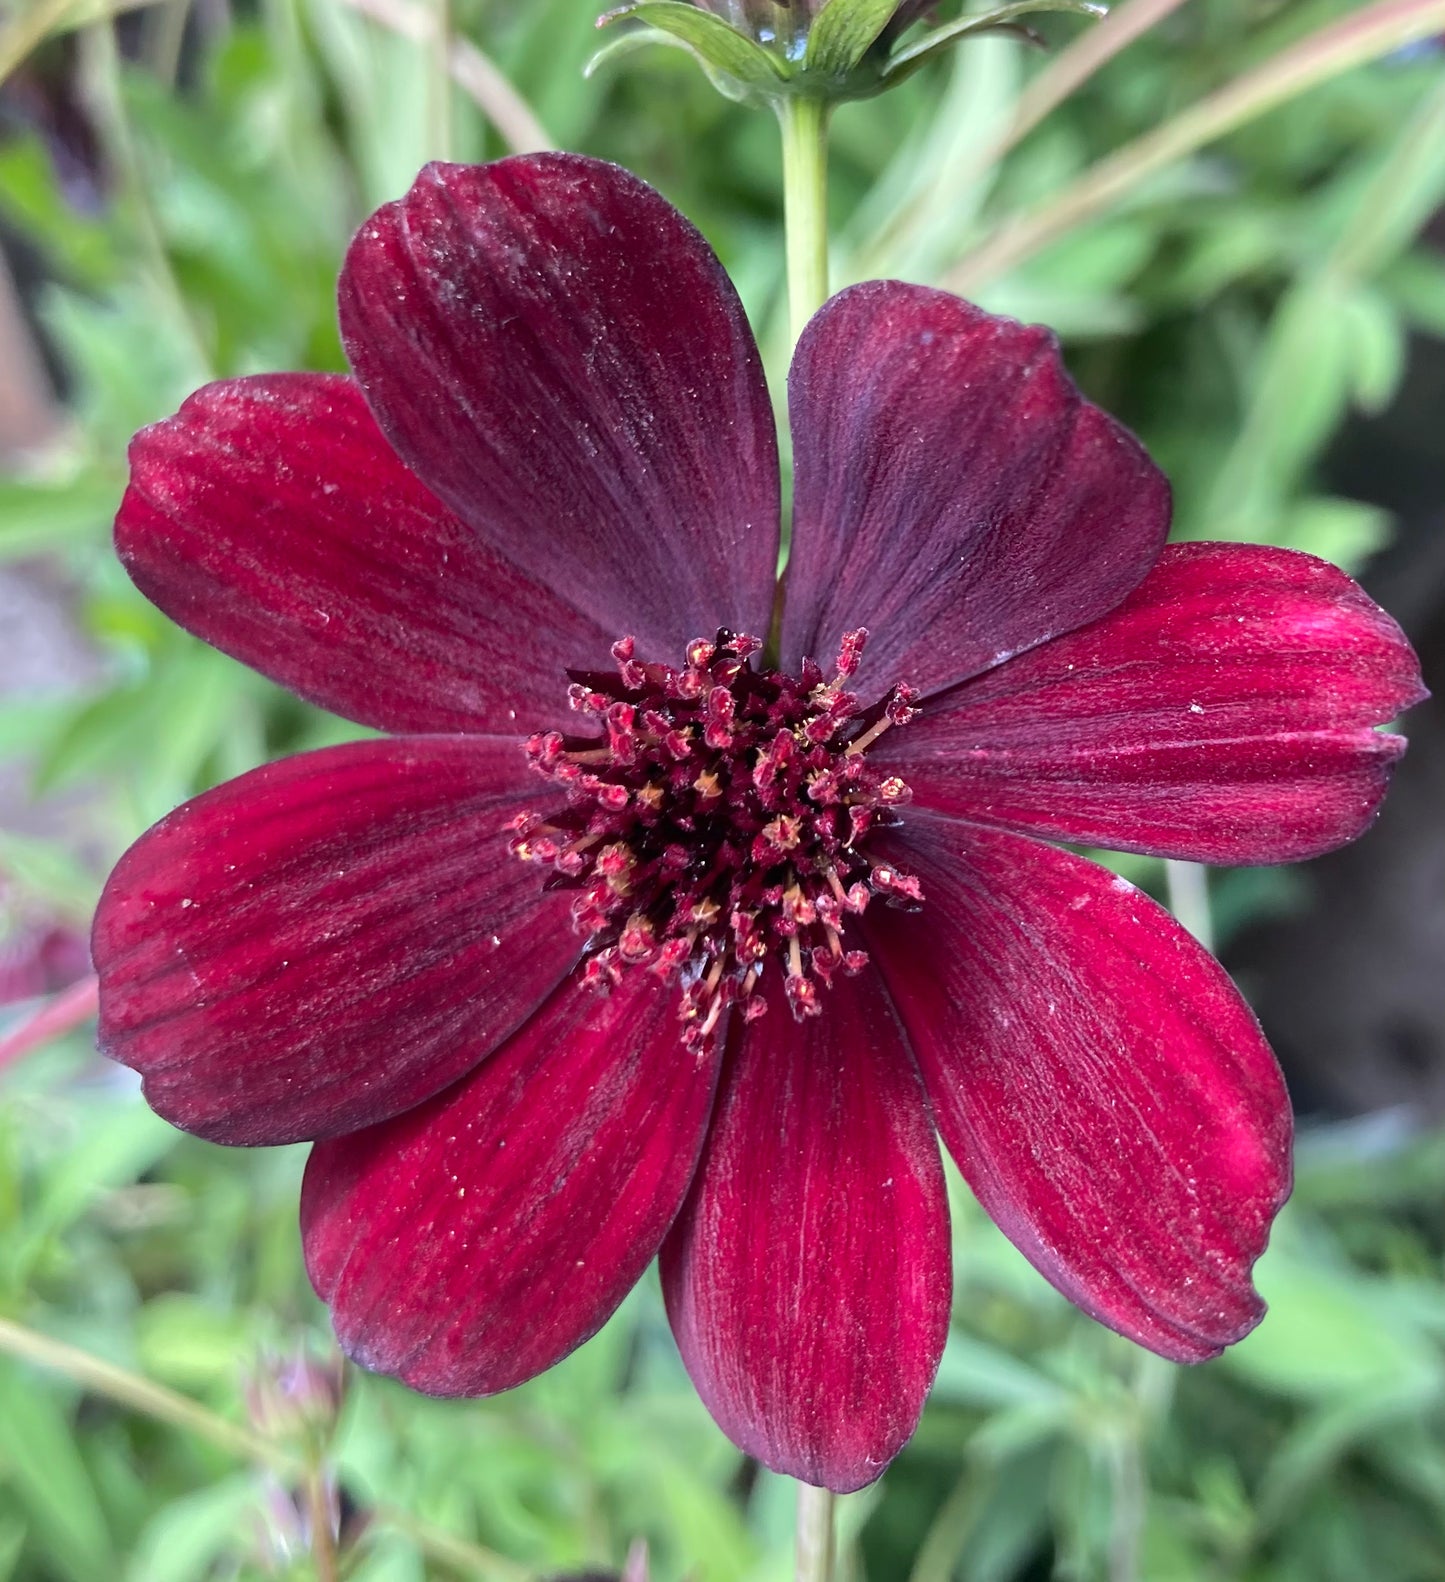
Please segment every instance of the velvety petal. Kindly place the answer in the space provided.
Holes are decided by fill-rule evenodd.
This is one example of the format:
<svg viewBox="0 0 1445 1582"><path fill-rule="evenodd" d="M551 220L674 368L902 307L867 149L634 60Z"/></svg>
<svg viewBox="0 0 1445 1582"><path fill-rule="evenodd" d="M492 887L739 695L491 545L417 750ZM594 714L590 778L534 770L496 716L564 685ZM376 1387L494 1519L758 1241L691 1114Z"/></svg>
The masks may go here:
<svg viewBox="0 0 1445 1582"><path fill-rule="evenodd" d="M685 1362L704 1404L735 1443L773 1469L843 1493L876 1480L914 1431L946 1339L950 1293L948 1214L937 1144L912 1059L876 977L867 969L859 978L835 980L818 1017L795 1023L774 972L765 1016L749 1026L734 1018L716 1113L689 1201L664 1247L661 1267L668 1312Z"/></svg>
<svg viewBox="0 0 1445 1582"><path fill-rule="evenodd" d="M1372 729L1424 696L1417 660L1399 627L1335 566L1295 551L1234 544L1189 544L1169 548L1141 587L1113 613L925 704L921 717L885 738L877 756L912 787L916 804L959 817L1076 842L1220 863L1278 862L1308 857L1357 837L1372 819L1405 742Z"/></svg>
<svg viewBox="0 0 1445 1582"><path fill-rule="evenodd" d="M151 1107L175 1125L220 1142L255 1145L335 1135L380 1121L429 1097L470 1069L528 1017L578 958L565 895L543 895L536 870L509 855L505 824L543 789L514 741L477 737L423 737L353 743L269 764L194 799L163 819L121 858L102 895L91 942L101 984L100 1043L104 1052L141 1072Z"/></svg>
<svg viewBox="0 0 1445 1582"><path fill-rule="evenodd" d="M617 166L575 155L541 153L480 166L428 165L405 198L383 208L364 225L350 248L340 285L341 328L349 357L386 434L417 473L491 545L545 579L615 636L636 635L647 656L675 663L685 643L725 625L765 636L772 603L779 505L776 433L760 360L737 295L702 236L651 188Z"/></svg>
<svg viewBox="0 0 1445 1582"><path fill-rule="evenodd" d="M280 373L212 384L189 398L176 415L137 434L130 451L131 481L116 522L116 550L139 589L175 622L311 701L364 724L400 732L527 732L566 723L566 668L606 663L613 638L480 540L410 473L383 438L354 380L338 376Z"/></svg>
<svg viewBox="0 0 1445 1582"><path fill-rule="evenodd" d="M950 685L1108 612L1137 585L1159 554L1170 520L1169 486L1132 434L1081 397L1068 376L1052 333L993 316L941 291L884 280L840 292L814 317L799 343L789 380L795 471L794 534L783 628L785 665L810 655L827 665L847 630L864 626L871 634L857 685L874 694L901 680L925 692Z"/></svg>
<svg viewBox="0 0 1445 1582"><path fill-rule="evenodd" d="M1251 1330L1264 1311L1250 1275L1290 1185L1290 1113L1282 1078L1252 1014L1220 967L1167 912L1127 882L1078 857L1011 834L975 829L914 814L891 846L895 859L921 880L925 907L912 916L870 907L863 928L915 1050L942 1136L981 1203L1025 1256L1070 1299L1108 1326L1175 1361L1202 1361Z"/></svg>
<svg viewBox="0 0 1445 1582"><path fill-rule="evenodd" d="M553 1365L600 1328L644 1270L677 1212L692 1176L714 1095L717 1058L685 1051L678 1036L677 997L646 972L635 972L608 998L572 982L470 1077L424 1107L368 1131L317 1146L308 1165L301 1207L307 1265L317 1292L330 1304L340 1344L359 1363L435 1395L482 1395L509 1388Z"/></svg>

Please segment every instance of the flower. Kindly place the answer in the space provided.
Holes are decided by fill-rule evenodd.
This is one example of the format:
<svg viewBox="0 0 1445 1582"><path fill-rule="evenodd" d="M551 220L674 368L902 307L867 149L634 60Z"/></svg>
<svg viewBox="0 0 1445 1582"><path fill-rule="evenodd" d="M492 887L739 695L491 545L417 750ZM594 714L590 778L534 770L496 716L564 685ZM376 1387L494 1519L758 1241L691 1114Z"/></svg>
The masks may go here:
<svg viewBox="0 0 1445 1582"><path fill-rule="evenodd" d="M948 1330L951 1248L937 1132L985 1207L1037 1268L1088 1314L1170 1359L1202 1361L1248 1332L1263 1312L1249 1275L1289 1185L1290 1114L1278 1070L1247 1007L1216 963L1147 895L1049 840L1237 864L1304 858L1357 836L1371 820L1403 742L1374 728L1423 695L1414 657L1395 624L1337 569L1300 553L1241 545L1166 546L1168 487L1137 441L1074 390L1053 339L930 288L876 281L835 295L801 337L789 381L796 478L791 561L775 621L780 469L769 392L741 305L704 239L652 189L613 165L550 153L478 167L434 165L354 238L339 289L350 376L280 374L212 384L135 440L116 542L136 585L186 628L320 705L392 734L272 763L195 798L142 837L115 868L95 921L103 1049L141 1072L150 1104L179 1127L231 1145L314 1140L300 1209L308 1270L351 1357L434 1395L485 1395L535 1376L596 1332L658 1252L670 1323L702 1399L733 1440L773 1468L843 1491L872 1481L913 1432Z"/></svg>

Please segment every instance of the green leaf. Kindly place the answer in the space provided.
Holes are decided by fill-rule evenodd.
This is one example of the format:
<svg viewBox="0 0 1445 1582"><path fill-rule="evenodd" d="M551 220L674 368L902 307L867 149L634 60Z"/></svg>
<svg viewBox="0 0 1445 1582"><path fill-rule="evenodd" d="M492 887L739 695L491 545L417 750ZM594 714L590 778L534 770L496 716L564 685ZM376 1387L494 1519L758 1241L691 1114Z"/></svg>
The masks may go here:
<svg viewBox="0 0 1445 1582"><path fill-rule="evenodd" d="M941 1361L935 1385L935 1392L939 1398L976 1406L997 1408L1042 1403L1058 1406L1067 1401L1066 1393L1058 1384L1026 1363L998 1348L955 1331L950 1336Z"/></svg>
<svg viewBox="0 0 1445 1582"><path fill-rule="evenodd" d="M119 480L88 470L63 481L49 482L0 477L0 560L43 553L53 553L80 542L105 540L122 492Z"/></svg>
<svg viewBox="0 0 1445 1582"><path fill-rule="evenodd" d="M1314 497L1295 502L1281 519L1279 531L1270 538L1284 547L1299 549L1331 561L1354 573L1389 540L1394 518L1388 510L1370 503L1334 497Z"/></svg>
<svg viewBox="0 0 1445 1582"><path fill-rule="evenodd" d="M602 20L635 19L677 37L690 47L703 63L758 94L777 95L786 79L781 65L767 50L727 24L719 16L678 0L642 0L638 3L610 13Z"/></svg>
<svg viewBox="0 0 1445 1582"><path fill-rule="evenodd" d="M1260 1266L1259 1285L1270 1306L1269 1320L1226 1353L1227 1367L1275 1394L1325 1402L1353 1397L1393 1398L1412 1391L1422 1399L1441 1389L1442 1365L1426 1338L1391 1309L1387 1288L1352 1271L1340 1272L1306 1263L1295 1253L1272 1249Z"/></svg>
<svg viewBox="0 0 1445 1582"><path fill-rule="evenodd" d="M1113 208L1150 178L1173 163L1332 78L1445 29L1445 0L1376 0L1290 46L1088 168L1063 191L1009 221L951 271L942 283L948 290L971 296L986 282L1006 272L1092 218Z"/></svg>
<svg viewBox="0 0 1445 1582"><path fill-rule="evenodd" d="M1348 341L1349 371L1354 402L1365 412L1374 414L1383 410L1394 397L1405 371L1406 347L1404 326L1390 303L1377 292L1363 289L1350 293L1342 304Z"/></svg>
<svg viewBox="0 0 1445 1582"><path fill-rule="evenodd" d="M260 1348L250 1334L245 1314L224 1309L186 1293L167 1293L152 1299L137 1315L136 1342L140 1367L146 1374L183 1390L198 1391L214 1386L234 1386L239 1363L253 1362Z"/></svg>
<svg viewBox="0 0 1445 1582"><path fill-rule="evenodd" d="M29 1229L55 1235L75 1223L103 1194L135 1183L176 1145L176 1131L138 1101L109 1105L85 1118L88 1124L78 1130L79 1145L63 1152L48 1166L28 1213Z"/></svg>
<svg viewBox="0 0 1445 1582"><path fill-rule="evenodd" d="M1331 259L1329 267L1341 274L1357 278L1373 276L1407 247L1445 200L1445 81L1441 82L1405 127L1366 192Z"/></svg>
<svg viewBox="0 0 1445 1582"><path fill-rule="evenodd" d="M1399 259L1382 278L1382 286L1413 327L1424 330L1438 338L1445 339L1445 263L1422 250Z"/></svg>
<svg viewBox="0 0 1445 1582"><path fill-rule="evenodd" d="M202 1582L217 1574L216 1563L235 1549L238 1535L246 1533L248 1513L260 1530L259 1496L255 1478L244 1473L176 1500L159 1511L142 1532L129 1559L128 1582Z"/></svg>
<svg viewBox="0 0 1445 1582"><path fill-rule="evenodd" d="M113 1582L118 1573L110 1538L95 1488L79 1451L71 1423L49 1381L43 1382L7 1358L0 1362L0 1476L29 1515L34 1540L51 1558L58 1574L73 1582Z"/></svg>
<svg viewBox="0 0 1445 1582"><path fill-rule="evenodd" d="M667 47L684 51L702 64L694 49L679 38L656 27L644 26L620 34L598 49L588 60L583 69L583 78L590 79L601 69L619 60L652 47Z"/></svg>
<svg viewBox="0 0 1445 1582"><path fill-rule="evenodd" d="M813 22L809 33L804 60L807 70L830 76L845 76L854 70L877 40L898 7L898 0L829 0Z"/></svg>
<svg viewBox="0 0 1445 1582"><path fill-rule="evenodd" d="M1017 2L986 13L968 15L932 31L914 44L892 56L883 74L890 86L902 81L967 36L1007 28L1020 18L1028 15L1049 12L1078 14L1100 19L1108 14L1108 7L1090 0L1017 0Z"/></svg>

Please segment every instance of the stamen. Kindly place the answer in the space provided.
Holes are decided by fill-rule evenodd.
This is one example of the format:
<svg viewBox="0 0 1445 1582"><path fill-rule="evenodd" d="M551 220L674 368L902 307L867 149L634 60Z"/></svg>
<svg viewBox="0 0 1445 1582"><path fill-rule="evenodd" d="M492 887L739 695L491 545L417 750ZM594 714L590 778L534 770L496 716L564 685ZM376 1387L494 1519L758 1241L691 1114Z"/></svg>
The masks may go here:
<svg viewBox="0 0 1445 1582"><path fill-rule="evenodd" d="M618 674L570 671L570 706L603 734L579 739L545 731L526 742L532 766L566 796L565 812L524 814L508 825L517 857L553 869L550 885L574 888L573 922L587 940L582 980L605 994L635 967L682 983L683 1041L694 1047L717 1037L729 1006L750 1022L767 1009L759 989L768 970L778 971L792 1012L799 1019L822 1013L821 989L867 964L867 953L845 946L844 924L873 900L912 908L922 900L917 879L861 851L873 829L898 822L892 810L910 800L906 783L870 767L864 756L885 732L916 714L915 694L903 685L866 710L845 685L859 669L868 633L861 629L845 634L831 679L810 659L795 678L754 666L759 640L725 631L689 644L682 670L638 659L635 640L626 636L612 647Z"/></svg>

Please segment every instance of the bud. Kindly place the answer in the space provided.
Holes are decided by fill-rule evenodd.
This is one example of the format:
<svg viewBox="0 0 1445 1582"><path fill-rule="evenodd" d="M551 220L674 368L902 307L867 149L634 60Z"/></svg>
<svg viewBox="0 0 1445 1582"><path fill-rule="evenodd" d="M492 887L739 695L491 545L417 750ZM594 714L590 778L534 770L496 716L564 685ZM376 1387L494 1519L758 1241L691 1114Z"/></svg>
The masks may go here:
<svg viewBox="0 0 1445 1582"><path fill-rule="evenodd" d="M1090 0L1018 0L988 12L967 15L937 27L905 47L902 36L927 14L939 10L936 0L633 0L601 16L598 26L629 20L643 25L600 50L587 67L588 76L605 61L653 42L689 50L717 89L735 100L775 106L787 97L804 96L829 104L872 96L902 81L965 36L992 31L1020 31L1016 19L1036 12L1063 11L1099 17L1107 8Z"/></svg>
<svg viewBox="0 0 1445 1582"><path fill-rule="evenodd" d="M346 1364L338 1353L322 1360L303 1347L288 1356L263 1355L244 1392L248 1415L257 1432L277 1442L304 1441L314 1446L324 1446L332 1437L344 1398Z"/></svg>

